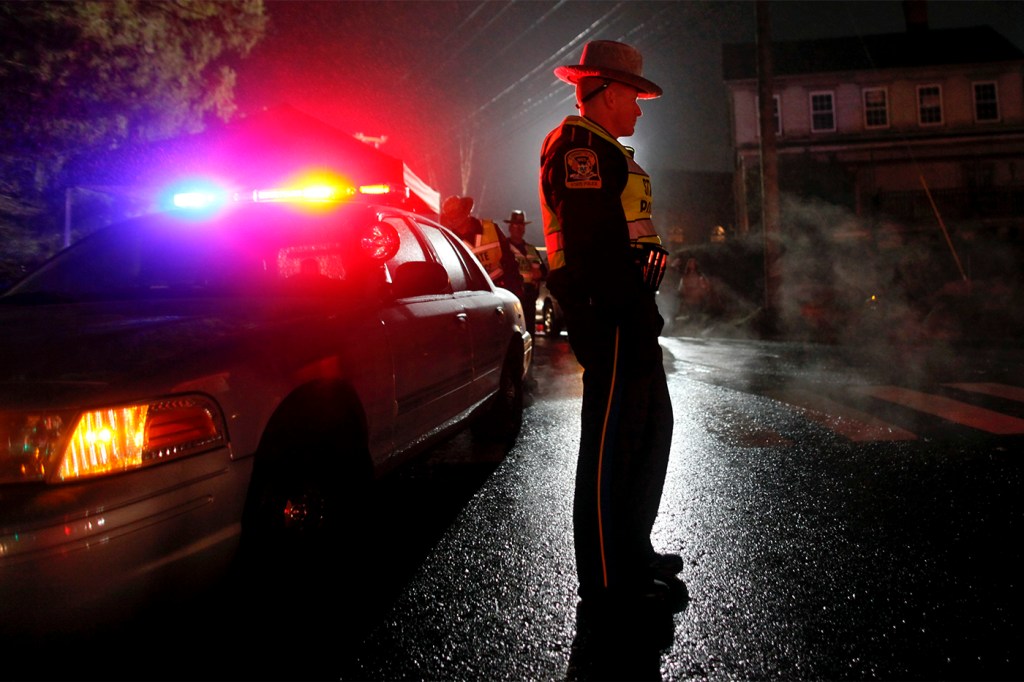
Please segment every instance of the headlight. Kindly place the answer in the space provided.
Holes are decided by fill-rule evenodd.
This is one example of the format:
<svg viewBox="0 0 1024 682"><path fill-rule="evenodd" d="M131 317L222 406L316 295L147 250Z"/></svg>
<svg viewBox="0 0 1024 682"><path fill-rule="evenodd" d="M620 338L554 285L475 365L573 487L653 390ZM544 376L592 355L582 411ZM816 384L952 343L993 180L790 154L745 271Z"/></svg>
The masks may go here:
<svg viewBox="0 0 1024 682"><path fill-rule="evenodd" d="M153 401L75 412L0 414L0 483L37 481L60 482L130 470L212 449L226 443L222 416L215 403L207 397L187 395Z"/></svg>

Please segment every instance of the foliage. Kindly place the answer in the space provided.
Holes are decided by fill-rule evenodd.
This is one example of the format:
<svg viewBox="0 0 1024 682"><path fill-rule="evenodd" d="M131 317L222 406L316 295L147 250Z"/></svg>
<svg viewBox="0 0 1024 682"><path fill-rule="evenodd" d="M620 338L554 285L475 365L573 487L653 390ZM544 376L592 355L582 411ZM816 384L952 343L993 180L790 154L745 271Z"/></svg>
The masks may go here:
<svg viewBox="0 0 1024 682"><path fill-rule="evenodd" d="M126 144L156 140L201 129L207 115L228 120L234 112L235 59L246 56L263 35L267 23L262 0L181 0L169 1L115 0L75 2L0 2L0 87L5 99L0 121L0 234L9 239L19 231L51 234L57 227L63 196L59 175L70 157L79 153L113 149ZM13 254L0 258L0 281L10 278L3 267Z"/></svg>

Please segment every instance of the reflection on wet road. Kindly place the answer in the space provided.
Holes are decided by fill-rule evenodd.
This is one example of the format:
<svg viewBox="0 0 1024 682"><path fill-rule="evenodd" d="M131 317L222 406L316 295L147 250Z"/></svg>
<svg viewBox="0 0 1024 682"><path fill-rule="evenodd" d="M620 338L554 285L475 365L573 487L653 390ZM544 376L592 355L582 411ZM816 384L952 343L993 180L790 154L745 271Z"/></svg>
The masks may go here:
<svg viewBox="0 0 1024 682"><path fill-rule="evenodd" d="M530 399L520 440L507 455L462 433L380 486L374 506L359 520L370 533L314 566L285 566L271 585L240 581L168 618L130 625L120 642L126 654L98 660L85 648L70 671L45 677L272 679L446 680L683 679L1008 679L1020 676L1021 459L1024 377L1018 352L987 351L929 358L902 368L890 357L790 344L663 338L676 421L669 474L654 537L656 549L682 553L690 601L682 612L668 617L609 622L578 612L570 519L582 378L565 340L539 338Z"/></svg>

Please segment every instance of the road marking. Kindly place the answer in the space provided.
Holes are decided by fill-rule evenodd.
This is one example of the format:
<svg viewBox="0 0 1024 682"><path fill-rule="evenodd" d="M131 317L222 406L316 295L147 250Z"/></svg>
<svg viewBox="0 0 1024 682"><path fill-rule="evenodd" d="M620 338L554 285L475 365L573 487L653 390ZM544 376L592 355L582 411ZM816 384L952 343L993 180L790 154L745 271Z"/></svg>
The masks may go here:
<svg viewBox="0 0 1024 682"><path fill-rule="evenodd" d="M895 386L869 386L855 388L854 390L876 398L907 407L945 419L949 421L994 434L1003 435L1024 434L1024 420L941 396L929 394Z"/></svg>
<svg viewBox="0 0 1024 682"><path fill-rule="evenodd" d="M917 436L913 433L853 408L835 402L823 396L805 390L795 389L785 389L771 392L769 396L791 405L799 410L807 418L854 442L915 440Z"/></svg>
<svg viewBox="0 0 1024 682"><path fill-rule="evenodd" d="M964 391L983 394L1020 402L1024 402L1024 388L1003 384L982 382L980 383L954 383L944 384L947 386Z"/></svg>

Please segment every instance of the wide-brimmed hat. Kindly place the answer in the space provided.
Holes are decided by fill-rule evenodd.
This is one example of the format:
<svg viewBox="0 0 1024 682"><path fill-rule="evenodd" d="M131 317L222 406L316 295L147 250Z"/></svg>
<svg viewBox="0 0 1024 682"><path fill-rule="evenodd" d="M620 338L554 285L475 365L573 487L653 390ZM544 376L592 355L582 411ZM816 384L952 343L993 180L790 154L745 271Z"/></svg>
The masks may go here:
<svg viewBox="0 0 1024 682"><path fill-rule="evenodd" d="M638 90L638 99L649 99L661 96L663 88L642 77L642 56L636 48L620 42L604 40L595 40L587 43L584 47L579 64L556 67L554 73L559 79L576 86L582 78L597 77L626 84Z"/></svg>
<svg viewBox="0 0 1024 682"><path fill-rule="evenodd" d="M511 214L509 219L502 221L508 224L517 224L526 225L531 223L532 221L525 220L525 216L524 211L520 210L513 210Z"/></svg>
<svg viewBox="0 0 1024 682"><path fill-rule="evenodd" d="M472 197L467 196L463 197L453 195L448 197L442 202L441 209L441 215L448 218L459 218L469 216L474 205L474 201Z"/></svg>

